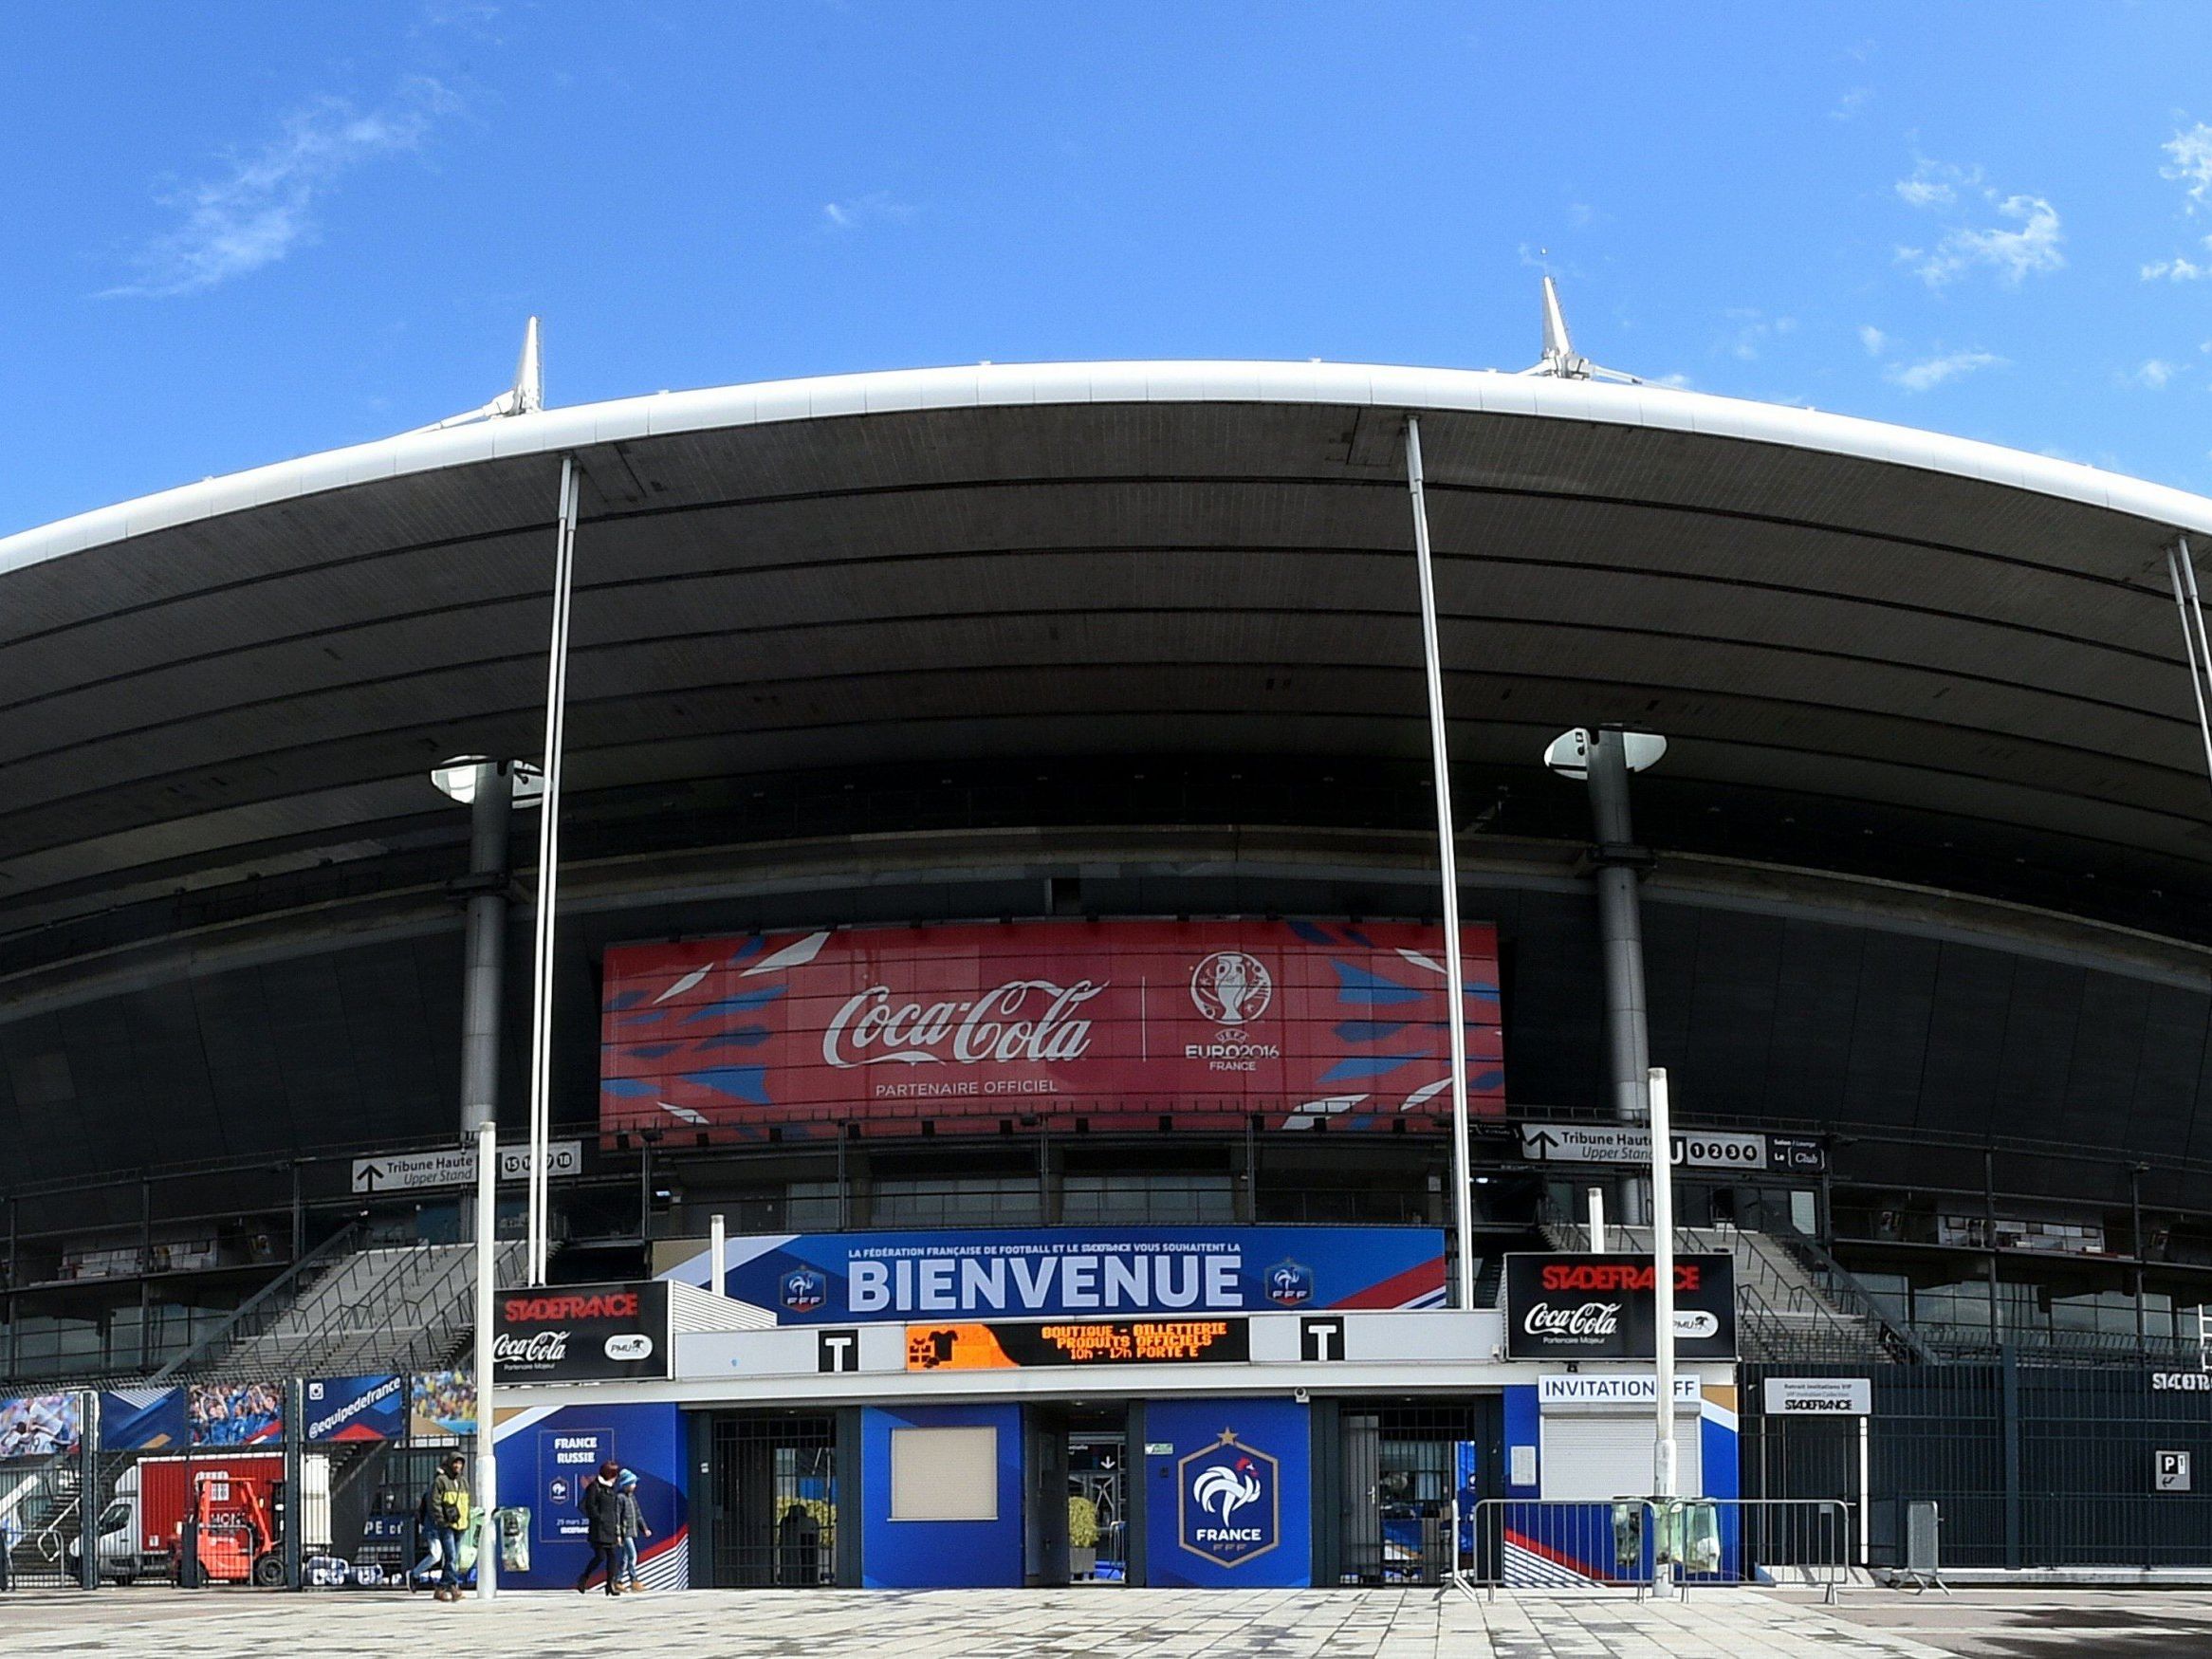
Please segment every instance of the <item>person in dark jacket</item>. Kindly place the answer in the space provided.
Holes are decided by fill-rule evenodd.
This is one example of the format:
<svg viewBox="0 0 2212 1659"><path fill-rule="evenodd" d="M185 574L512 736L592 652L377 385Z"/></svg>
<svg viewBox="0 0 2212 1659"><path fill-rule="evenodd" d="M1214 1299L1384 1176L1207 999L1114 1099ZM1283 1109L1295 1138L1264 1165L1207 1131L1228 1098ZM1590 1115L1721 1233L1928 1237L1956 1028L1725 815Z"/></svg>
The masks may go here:
<svg viewBox="0 0 2212 1659"><path fill-rule="evenodd" d="M591 1576L604 1565L606 1594L621 1594L620 1576L625 1537L617 1480L622 1471L619 1464L610 1459L600 1465L597 1478L585 1486L580 1504L586 1519L592 1555L575 1587L580 1594L588 1592Z"/></svg>

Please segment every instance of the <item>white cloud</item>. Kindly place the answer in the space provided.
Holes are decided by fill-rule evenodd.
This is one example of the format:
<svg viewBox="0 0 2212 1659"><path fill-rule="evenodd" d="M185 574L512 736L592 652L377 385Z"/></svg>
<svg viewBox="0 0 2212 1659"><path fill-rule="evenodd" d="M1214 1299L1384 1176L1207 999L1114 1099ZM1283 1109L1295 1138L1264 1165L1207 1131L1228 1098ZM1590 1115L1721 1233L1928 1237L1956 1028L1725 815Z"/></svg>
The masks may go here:
<svg viewBox="0 0 2212 1659"><path fill-rule="evenodd" d="M436 81L421 78L407 83L391 104L363 113L343 99L321 98L287 116L278 135L249 154L234 157L224 172L170 193L161 199L183 213L180 225L146 243L136 256L139 279L105 291L111 296L167 297L201 292L279 262L317 235L316 207L346 173L375 158L417 150L436 120L459 108L457 99Z"/></svg>
<svg viewBox="0 0 2212 1659"><path fill-rule="evenodd" d="M916 210L910 205L895 201L886 192L873 192L857 197L822 204L821 214L824 228L836 231L854 231L871 223L886 221L903 223L913 219Z"/></svg>
<svg viewBox="0 0 2212 1659"><path fill-rule="evenodd" d="M2059 215L2046 197L2025 194L2003 195L1984 186L1980 166L1964 167L1920 157L1910 177L1894 182L1895 194L1912 208L1963 214L1978 197L2002 220L2013 220L2018 227L1953 224L1930 249L1899 246L1896 256L1932 287L1940 288L1978 267L1990 267L2005 286L2018 286L2030 273L2056 270L2066 264L2060 246L2064 239Z"/></svg>
<svg viewBox="0 0 2212 1659"><path fill-rule="evenodd" d="M2172 259L2152 262L2142 266L2139 270L2140 278L2145 281L2159 281L2184 282L2200 280L2212 275L2212 264L2200 265L2181 255Z"/></svg>
<svg viewBox="0 0 2212 1659"><path fill-rule="evenodd" d="M2045 198L2016 194L1995 204L2000 216L2018 222L2019 229L1960 227L1947 231L1931 251L1901 249L1900 253L1930 287L1940 288L1982 265L1994 268L2000 283L2017 287L2028 274L2060 269L2066 264L2059 246L2063 240L2059 215Z"/></svg>
<svg viewBox="0 0 2212 1659"><path fill-rule="evenodd" d="M2180 371L2179 365L2169 360L2154 358L2146 360L2133 372L2132 379L2152 390L2164 389Z"/></svg>
<svg viewBox="0 0 2212 1659"><path fill-rule="evenodd" d="M1788 316L1769 318L1758 309L1735 308L1724 314L1737 327L1726 347L1734 357L1743 360L1755 360L1773 339L1793 333L1797 325L1796 318Z"/></svg>
<svg viewBox="0 0 2212 1659"><path fill-rule="evenodd" d="M2186 131L2179 132L2162 147L2171 158L2170 164L2161 167L2161 176L2184 183L2190 212L2212 204L2212 126L2200 121Z"/></svg>
<svg viewBox="0 0 2212 1659"><path fill-rule="evenodd" d="M1883 354L1889 342L1888 337L1882 330L1871 324L1863 324L1858 330L1858 337L1863 346L1870 355L1878 357Z"/></svg>
<svg viewBox="0 0 2212 1659"><path fill-rule="evenodd" d="M1930 358L1915 363L1892 365L1884 376L1892 384L1911 393L1926 392L1953 379L1982 369L2001 365L2005 359L1993 354L1981 351L1958 351Z"/></svg>
<svg viewBox="0 0 2212 1659"><path fill-rule="evenodd" d="M1914 208L1926 208L1956 205L1963 190L1972 190L1980 185L1982 175L1980 167L1964 168L1923 158L1917 159L1912 176L1896 182L1893 188L1900 198Z"/></svg>
<svg viewBox="0 0 2212 1659"><path fill-rule="evenodd" d="M1874 101L1876 94L1871 87L1858 86L1847 90L1829 112L1829 119L1838 121L1851 121Z"/></svg>

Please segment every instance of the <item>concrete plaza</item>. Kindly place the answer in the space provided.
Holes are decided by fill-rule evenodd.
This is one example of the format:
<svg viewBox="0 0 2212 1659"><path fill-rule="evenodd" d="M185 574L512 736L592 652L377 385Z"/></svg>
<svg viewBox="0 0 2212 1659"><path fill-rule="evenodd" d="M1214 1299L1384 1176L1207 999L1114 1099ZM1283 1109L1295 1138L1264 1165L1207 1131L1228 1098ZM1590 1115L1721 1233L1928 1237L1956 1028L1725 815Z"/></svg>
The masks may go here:
<svg viewBox="0 0 2212 1659"><path fill-rule="evenodd" d="M2047 1653L2132 1657L2212 1652L2212 1594L2200 1593L1987 1592L1945 1598L1862 1589L1831 1610L1811 1597L1742 1591L1701 1593L1685 1605L1594 1596L1503 1594L1492 1605L1432 1591L1091 1591L917 1593L680 1593L620 1601L542 1593L507 1596L494 1609L440 1606L423 1595L367 1593L19 1592L0 1598L0 1651L35 1655L102 1654L118 1659L314 1654L319 1659L383 1659L438 1642L475 1653L557 1659L618 1650L628 1655L893 1655L896 1659L1080 1659L1123 1654L1265 1659L2036 1659Z"/></svg>

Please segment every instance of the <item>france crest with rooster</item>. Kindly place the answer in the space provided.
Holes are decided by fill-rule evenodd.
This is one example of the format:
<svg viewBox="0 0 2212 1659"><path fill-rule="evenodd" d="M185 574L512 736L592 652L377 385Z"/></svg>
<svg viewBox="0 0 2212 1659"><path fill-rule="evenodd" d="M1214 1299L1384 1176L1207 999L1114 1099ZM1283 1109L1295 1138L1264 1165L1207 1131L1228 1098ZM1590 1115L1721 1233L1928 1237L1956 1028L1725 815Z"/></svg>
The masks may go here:
<svg viewBox="0 0 2212 1659"><path fill-rule="evenodd" d="M1233 1429L1225 1429L1216 1443L1182 1459L1178 1466L1179 1541L1182 1548L1223 1567L1237 1567L1275 1548L1280 1541L1280 1472L1276 1457L1239 1441Z"/></svg>

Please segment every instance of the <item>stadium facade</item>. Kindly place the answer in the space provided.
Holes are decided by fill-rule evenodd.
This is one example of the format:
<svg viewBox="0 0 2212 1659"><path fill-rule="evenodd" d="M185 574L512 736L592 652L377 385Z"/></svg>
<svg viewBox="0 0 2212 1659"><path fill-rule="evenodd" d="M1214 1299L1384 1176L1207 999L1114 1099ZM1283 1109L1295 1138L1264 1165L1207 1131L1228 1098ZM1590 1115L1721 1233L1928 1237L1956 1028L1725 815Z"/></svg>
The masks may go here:
<svg viewBox="0 0 2212 1659"><path fill-rule="evenodd" d="M1875 1423L1874 1547L1914 1492L1986 1503L1993 1565L2036 1555L2015 1373L2080 1374L2141 1441L2077 1481L2137 1526L2152 1442L2211 1451L2197 1337L2212 1278L2212 793L2172 549L2212 530L2212 501L2065 462L1834 415L1594 378L1338 365L1166 362L983 367L861 375L531 411L219 478L0 540L0 1099L8 1254L0 1370L12 1394L217 1371L255 1308L276 1307L365 1253L465 1236L452 1149L470 1100L520 1138L530 1090L532 818L487 840L430 779L452 756L532 762L543 748L550 583L563 477L577 480L560 902L552 970L553 1281L507 1309L523 1402L500 1454L544 1512L612 1445L666 1488L665 1581L915 1583L1055 1580L1086 1551L1152 1581L1328 1583L1417 1573L1450 1495L1597 1497L1650 1412L1632 1349L1548 1360L1507 1332L1505 1259L1580 1252L1590 1189L1631 1216L1633 1136L1622 1134L1621 987L1597 891L1631 873L1650 1059L1673 1078L1681 1223L1739 1281L1740 1344L1687 1365L1684 1465L1711 1492L1826 1480L1836 1447L1759 1420L1762 1374L1878 1374L1902 1425L1935 1385L2012 1390L1993 1439L1928 1476L1929 1443ZM1404 437L1418 418L1434 554L1468 997L1472 1285L1459 1284L1438 859ZM1591 791L1540 758L1569 730L1661 734L1665 757L1631 781L1633 837L1594 833ZM610 1331L601 1373L528 1373L531 1327ZM727 1222L732 1322L702 1300L710 1217ZM468 1005L472 936L506 971L499 995ZM1088 1546L1060 1526L1063 1484L1103 1521ZM472 1034L497 1058L463 1086Z"/></svg>

